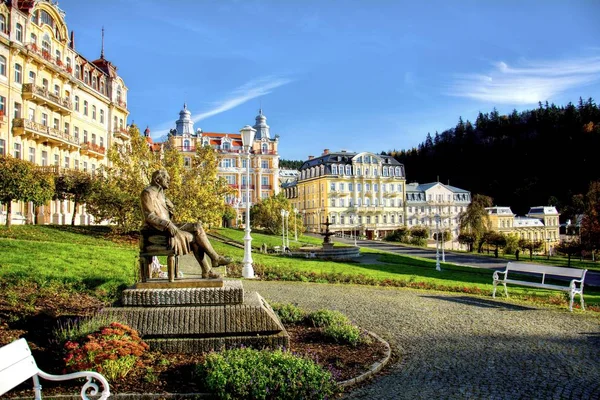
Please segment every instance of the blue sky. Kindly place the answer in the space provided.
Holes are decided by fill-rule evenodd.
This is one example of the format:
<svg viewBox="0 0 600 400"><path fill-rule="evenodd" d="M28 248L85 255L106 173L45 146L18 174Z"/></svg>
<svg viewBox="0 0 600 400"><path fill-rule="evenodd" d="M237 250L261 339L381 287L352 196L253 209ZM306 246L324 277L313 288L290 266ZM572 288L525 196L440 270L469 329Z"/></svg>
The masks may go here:
<svg viewBox="0 0 600 400"><path fill-rule="evenodd" d="M198 129L214 132L237 132L246 124L252 125L261 104L272 134L280 134L280 156L285 159L305 160L308 155L320 155L323 150L376 151L416 147L428 134L455 126L459 116L474 121L479 111L488 112L495 106L501 113L531 108L546 100L560 105L590 97L600 102L600 1L484 1L403 1L381 0L344 1L276 0L270 1L186 0L61 0L58 5L65 11L68 28L75 31L76 49L90 60L100 55L101 29L105 27L105 57L116 64L129 89L128 104L131 119L143 129L147 124L156 140L172 128L185 101Z"/></svg>

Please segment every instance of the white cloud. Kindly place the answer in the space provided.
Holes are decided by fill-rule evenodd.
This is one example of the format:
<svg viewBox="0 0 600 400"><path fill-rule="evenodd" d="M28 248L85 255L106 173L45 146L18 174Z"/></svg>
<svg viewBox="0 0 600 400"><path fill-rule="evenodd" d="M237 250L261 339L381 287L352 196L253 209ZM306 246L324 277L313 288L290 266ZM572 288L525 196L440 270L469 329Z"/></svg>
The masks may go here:
<svg viewBox="0 0 600 400"><path fill-rule="evenodd" d="M194 123L229 110L234 108L248 101L271 93L274 89L292 82L291 79L273 76L268 76L250 81L235 89L224 99L214 104L212 108L197 115L192 114L192 119ZM164 136L168 133L169 129L162 129L153 134L154 137ZM165 126L173 126L171 122L160 125Z"/></svg>
<svg viewBox="0 0 600 400"><path fill-rule="evenodd" d="M600 80L600 56L584 58L554 61L529 61L518 67L514 67L505 62L501 61L494 64L494 68L486 74L473 74L457 75L446 93L452 96L465 97L488 102L514 104L532 104L550 99L554 96L567 90L593 83Z"/></svg>
<svg viewBox="0 0 600 400"><path fill-rule="evenodd" d="M196 122L217 114L227 111L240 105L254 98L263 96L270 93L275 88L282 86L291 82L291 79L274 77L269 76L255 80L249 82L232 91L230 95L224 100L219 102L211 109L193 117L193 121Z"/></svg>

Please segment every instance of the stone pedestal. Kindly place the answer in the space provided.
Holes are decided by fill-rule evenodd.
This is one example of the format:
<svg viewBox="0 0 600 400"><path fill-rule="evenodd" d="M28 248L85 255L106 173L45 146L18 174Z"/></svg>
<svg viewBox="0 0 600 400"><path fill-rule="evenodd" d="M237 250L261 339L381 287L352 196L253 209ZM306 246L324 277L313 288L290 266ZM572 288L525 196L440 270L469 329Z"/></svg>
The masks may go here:
<svg viewBox="0 0 600 400"><path fill-rule="evenodd" d="M190 353L244 346L261 348L282 346L289 347L289 337L279 319L265 300L256 292L245 293L241 281L223 281L223 287L188 287L184 288L168 287L150 289L133 287L122 292L121 307L105 308L103 312L139 331L142 337L154 350Z"/></svg>

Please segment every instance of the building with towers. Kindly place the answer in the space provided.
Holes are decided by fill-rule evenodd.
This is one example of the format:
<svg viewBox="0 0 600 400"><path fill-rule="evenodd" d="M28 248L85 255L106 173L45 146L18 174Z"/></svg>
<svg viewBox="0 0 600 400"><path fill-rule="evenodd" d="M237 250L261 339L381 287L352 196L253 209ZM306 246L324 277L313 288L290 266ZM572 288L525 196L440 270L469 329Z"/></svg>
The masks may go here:
<svg viewBox="0 0 600 400"><path fill-rule="evenodd" d="M69 32L65 20L65 12L58 7L57 3L47 0L14 0L0 2L0 155L10 155L52 170L57 174L67 169L75 169L93 174L102 165L107 163L106 149L114 143L122 143L130 140L126 129L129 112L127 108L127 88L115 65L104 57L103 34L100 57L92 61L76 51L74 31ZM36 214L38 223L50 223L61 224L70 223L74 211L72 202L56 200L35 210L32 204L14 204L12 209L32 222ZM88 224L92 222L82 205L82 210L76 210L82 216L75 221L79 224Z"/></svg>
<svg viewBox="0 0 600 400"><path fill-rule="evenodd" d="M252 204L260 200L279 193L279 155L278 151L279 135L272 137L266 117L260 108L253 127L256 131L254 142L251 149L250 182L246 182L246 158L243 147L240 132L232 133L206 132L199 128L194 131L194 121L185 103L175 123L175 128L170 131L168 137L168 145L178 150L183 154L185 165L189 165L198 146L210 146L216 151L219 162L218 171L218 176L223 177L232 188L236 189L236 194L226 197L225 201L237 210L239 217L243 212L247 200ZM250 188L250 199L245 198L247 184Z"/></svg>

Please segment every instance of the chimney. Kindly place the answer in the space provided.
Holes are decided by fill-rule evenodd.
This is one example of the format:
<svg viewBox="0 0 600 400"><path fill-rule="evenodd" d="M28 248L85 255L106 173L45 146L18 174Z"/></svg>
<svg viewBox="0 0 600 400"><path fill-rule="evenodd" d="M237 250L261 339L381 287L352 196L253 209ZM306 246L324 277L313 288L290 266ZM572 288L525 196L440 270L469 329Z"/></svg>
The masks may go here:
<svg viewBox="0 0 600 400"><path fill-rule="evenodd" d="M69 45L71 49L75 50L75 43L74 32L72 29L70 36L70 43Z"/></svg>
<svg viewBox="0 0 600 400"><path fill-rule="evenodd" d="M329 149L324 149L323 151L323 155L325 155L329 154Z"/></svg>
<svg viewBox="0 0 600 400"><path fill-rule="evenodd" d="M314 158L314 156L310 155L308 156L308 160L313 160Z"/></svg>

